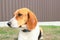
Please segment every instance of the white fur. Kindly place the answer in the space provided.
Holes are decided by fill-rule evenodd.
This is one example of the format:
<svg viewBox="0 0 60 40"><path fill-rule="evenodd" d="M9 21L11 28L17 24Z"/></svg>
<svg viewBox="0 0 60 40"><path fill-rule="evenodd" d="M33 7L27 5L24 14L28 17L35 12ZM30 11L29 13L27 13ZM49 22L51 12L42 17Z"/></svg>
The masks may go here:
<svg viewBox="0 0 60 40"><path fill-rule="evenodd" d="M35 26L37 27L30 32L23 32L20 30L18 38L18 40L38 40L39 33L40 31L39 26Z"/></svg>
<svg viewBox="0 0 60 40"><path fill-rule="evenodd" d="M11 23L11 27L16 28L18 28L18 24L16 19L15 18L14 16L10 21Z"/></svg>
<svg viewBox="0 0 60 40"><path fill-rule="evenodd" d="M27 29L27 26L26 25L22 25L22 27L20 27L20 30Z"/></svg>

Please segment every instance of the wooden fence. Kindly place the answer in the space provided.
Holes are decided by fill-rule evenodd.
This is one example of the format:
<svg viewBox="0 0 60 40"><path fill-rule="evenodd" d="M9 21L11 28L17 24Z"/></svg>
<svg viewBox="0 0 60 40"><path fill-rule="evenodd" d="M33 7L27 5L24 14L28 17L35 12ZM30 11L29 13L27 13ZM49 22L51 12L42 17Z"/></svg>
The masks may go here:
<svg viewBox="0 0 60 40"><path fill-rule="evenodd" d="M22 8L24 7L28 8L33 11L36 15L39 21L60 21L60 0L0 0L0 21L8 21L11 17L12 19L14 11L20 8Z"/></svg>

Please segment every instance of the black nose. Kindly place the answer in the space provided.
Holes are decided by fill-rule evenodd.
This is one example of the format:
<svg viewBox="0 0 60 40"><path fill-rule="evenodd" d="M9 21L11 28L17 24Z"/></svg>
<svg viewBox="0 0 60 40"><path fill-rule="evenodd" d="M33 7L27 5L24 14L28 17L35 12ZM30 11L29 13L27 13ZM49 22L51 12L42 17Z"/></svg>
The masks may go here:
<svg viewBox="0 0 60 40"><path fill-rule="evenodd" d="M10 26L11 26L11 22L8 22L7 25Z"/></svg>

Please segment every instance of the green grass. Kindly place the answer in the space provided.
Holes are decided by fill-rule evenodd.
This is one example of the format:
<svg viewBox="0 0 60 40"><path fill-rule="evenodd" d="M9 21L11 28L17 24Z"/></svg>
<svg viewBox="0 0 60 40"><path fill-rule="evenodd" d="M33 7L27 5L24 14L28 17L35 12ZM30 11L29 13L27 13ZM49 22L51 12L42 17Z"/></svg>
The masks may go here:
<svg viewBox="0 0 60 40"><path fill-rule="evenodd" d="M18 36L19 29L17 29L6 27L1 28L0 26L0 40L16 40Z"/></svg>
<svg viewBox="0 0 60 40"><path fill-rule="evenodd" d="M41 26L44 32L44 36L43 34L44 38L44 40L60 40L60 26L56 26L48 25L50 26L42 25ZM0 40L17 40L19 29L17 29L6 27L1 28L0 26Z"/></svg>
<svg viewBox="0 0 60 40"><path fill-rule="evenodd" d="M40 26L43 28L44 34L44 40L60 40L60 26L55 26L51 25L49 26L43 25L45 26Z"/></svg>

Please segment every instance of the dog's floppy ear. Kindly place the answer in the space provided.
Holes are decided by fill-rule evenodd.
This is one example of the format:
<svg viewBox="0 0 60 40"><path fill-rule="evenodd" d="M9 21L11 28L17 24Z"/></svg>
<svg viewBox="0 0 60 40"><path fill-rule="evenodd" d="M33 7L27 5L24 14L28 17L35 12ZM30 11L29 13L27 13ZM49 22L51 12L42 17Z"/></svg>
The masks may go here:
<svg viewBox="0 0 60 40"><path fill-rule="evenodd" d="M37 19L33 12L29 10L28 14L28 18L27 25L28 29L31 30L35 28L37 23Z"/></svg>

